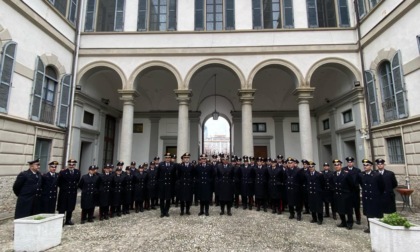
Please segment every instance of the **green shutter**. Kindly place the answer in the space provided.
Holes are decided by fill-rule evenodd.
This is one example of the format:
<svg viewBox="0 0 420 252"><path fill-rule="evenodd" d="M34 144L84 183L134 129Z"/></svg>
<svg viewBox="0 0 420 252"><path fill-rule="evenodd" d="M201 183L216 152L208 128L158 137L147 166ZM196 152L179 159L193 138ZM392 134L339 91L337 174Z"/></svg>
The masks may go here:
<svg viewBox="0 0 420 252"><path fill-rule="evenodd" d="M371 123L375 125L379 124L380 120L378 114L378 108L376 92L375 81L373 74L369 71L365 71L366 83L367 90L368 94L367 99L368 97L368 107L369 107Z"/></svg>
<svg viewBox="0 0 420 252"><path fill-rule="evenodd" d="M317 7L317 5L316 0L307 0L307 9L308 23L308 27L311 28L318 27Z"/></svg>
<svg viewBox="0 0 420 252"><path fill-rule="evenodd" d="M87 2L87 6L85 20L85 31L88 32L93 32L94 30L94 16L95 12L96 0L88 0Z"/></svg>
<svg viewBox="0 0 420 252"><path fill-rule="evenodd" d="M17 43L12 41L5 44L3 48L3 52L0 60L0 112L7 112L9 93L10 95L10 88L12 84L12 80L14 68L15 60L16 49Z"/></svg>
<svg viewBox="0 0 420 252"><path fill-rule="evenodd" d="M70 105L71 93L71 86L72 76L70 75L65 75L62 77L61 84L61 90L59 108L57 124L60 127L67 127L68 117Z"/></svg>
<svg viewBox="0 0 420 252"><path fill-rule="evenodd" d="M40 57L37 57L36 62L35 73L34 78L34 82L32 94L32 100L30 116L32 120L40 121L41 106L43 93L43 88L45 76L45 67Z"/></svg>
<svg viewBox="0 0 420 252"><path fill-rule="evenodd" d="M403 118L408 116L408 115L405 90L404 79L401 64L401 55L400 51L397 51L392 60L391 67L392 71L392 75L394 86L394 93L397 111L397 114L398 118Z"/></svg>
<svg viewBox="0 0 420 252"><path fill-rule="evenodd" d="M124 27L124 10L125 0L115 0L115 14L114 27L114 31L123 31Z"/></svg>

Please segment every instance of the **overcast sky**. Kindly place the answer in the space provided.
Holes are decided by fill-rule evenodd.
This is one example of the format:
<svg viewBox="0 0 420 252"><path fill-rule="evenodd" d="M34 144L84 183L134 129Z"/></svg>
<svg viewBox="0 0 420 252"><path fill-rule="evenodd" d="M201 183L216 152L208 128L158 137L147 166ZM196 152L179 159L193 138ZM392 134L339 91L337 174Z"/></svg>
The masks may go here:
<svg viewBox="0 0 420 252"><path fill-rule="evenodd" d="M216 135L224 135L229 136L229 125L226 119L222 117L219 116L218 120L214 120L211 118L208 119L205 124L205 127L207 127L209 137Z"/></svg>

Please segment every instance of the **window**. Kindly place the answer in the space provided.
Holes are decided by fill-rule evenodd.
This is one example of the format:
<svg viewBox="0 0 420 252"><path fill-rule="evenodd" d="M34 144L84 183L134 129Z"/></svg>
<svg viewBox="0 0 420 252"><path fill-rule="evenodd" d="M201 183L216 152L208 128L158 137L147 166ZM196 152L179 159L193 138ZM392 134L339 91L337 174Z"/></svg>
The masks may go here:
<svg viewBox="0 0 420 252"><path fill-rule="evenodd" d="M299 132L300 131L299 128L299 123L291 123L291 132Z"/></svg>
<svg viewBox="0 0 420 252"><path fill-rule="evenodd" d="M86 16L85 21L85 32L98 31L96 32L105 31L123 31L124 25L124 16L125 0L99 0L101 1L93 0L87 0Z"/></svg>
<svg viewBox="0 0 420 252"><path fill-rule="evenodd" d="M380 0L369 0L369 2L371 9L377 5L379 1L382 1Z"/></svg>
<svg viewBox="0 0 420 252"><path fill-rule="evenodd" d="M265 29L288 28L293 28L294 24L293 13L293 0L252 0L253 18L253 29Z"/></svg>
<svg viewBox="0 0 420 252"><path fill-rule="evenodd" d="M105 126L104 143L104 147L103 164L109 163L113 163L114 146L115 138L116 119L112 116L106 115Z"/></svg>
<svg viewBox="0 0 420 252"><path fill-rule="evenodd" d="M403 150L402 141L401 137L393 137L391 138L387 138L386 140L388 149L389 163L392 164L404 164L405 160L404 159L404 155Z"/></svg>
<svg viewBox="0 0 420 252"><path fill-rule="evenodd" d="M234 4L234 0L195 0L195 30L206 30L211 31L218 30L216 31L225 30L235 30L235 23L234 21L235 17Z"/></svg>
<svg viewBox="0 0 420 252"><path fill-rule="evenodd" d="M326 119L322 121L323 126L323 130L329 130L330 128L329 119Z"/></svg>
<svg viewBox="0 0 420 252"><path fill-rule="evenodd" d="M384 114L384 120L389 121L401 118L407 117L408 113L403 75L400 63L400 51L398 51L393 57L391 62L385 60L379 67L379 73L381 85L382 93L382 106Z"/></svg>
<svg viewBox="0 0 420 252"><path fill-rule="evenodd" d="M352 114L352 110L346 110L348 111L344 111L342 114L343 118L343 122L346 123L352 122L353 120Z"/></svg>
<svg viewBox="0 0 420 252"><path fill-rule="evenodd" d="M366 11L365 0L357 0L355 3L357 4L357 8L359 17L360 18L364 17L366 15Z"/></svg>
<svg viewBox="0 0 420 252"><path fill-rule="evenodd" d="M137 30L140 31L176 31L176 20L177 0L140 0L138 8L138 15Z"/></svg>
<svg viewBox="0 0 420 252"><path fill-rule="evenodd" d="M48 164L50 155L51 145L52 141L49 139L37 138L36 140L35 151L34 156L40 159L40 164L41 164L40 168L40 172L43 173L44 173L48 172L47 167L49 167L45 164Z"/></svg>
<svg viewBox="0 0 420 252"><path fill-rule="evenodd" d="M338 27L337 22L340 27L349 27L349 16L348 5L347 0L306 0L307 4L308 19L308 23L309 27Z"/></svg>
<svg viewBox="0 0 420 252"><path fill-rule="evenodd" d="M380 123L380 119L379 119L377 102L376 91L375 80L372 72L370 71L365 71L365 73L368 97L368 103L370 115L370 120L372 124L372 125L376 125Z"/></svg>
<svg viewBox="0 0 420 252"><path fill-rule="evenodd" d="M71 22L74 24L76 23L77 11L79 0L49 0L50 3L65 17Z"/></svg>
<svg viewBox="0 0 420 252"><path fill-rule="evenodd" d="M14 68L15 60L16 48L17 44L11 40L3 46L2 52L0 58L0 112L7 112L9 96L12 84L12 80Z"/></svg>
<svg viewBox="0 0 420 252"><path fill-rule="evenodd" d="M45 67L41 59L38 56L37 61L32 94L31 111L30 115L32 120L53 124L56 113L57 113L57 126L62 127L67 127L69 109L71 92L71 75L64 75L61 80L60 85L60 93L59 101L57 101L58 87L58 77L54 68L50 66ZM58 112L56 112L55 106L59 106Z"/></svg>
<svg viewBox="0 0 420 252"><path fill-rule="evenodd" d="M84 111L83 122L85 124L92 125L93 127L94 121L94 114L87 111Z"/></svg>
<svg viewBox="0 0 420 252"><path fill-rule="evenodd" d="M253 123L253 132L258 132L256 133L262 132L266 132L266 123Z"/></svg>

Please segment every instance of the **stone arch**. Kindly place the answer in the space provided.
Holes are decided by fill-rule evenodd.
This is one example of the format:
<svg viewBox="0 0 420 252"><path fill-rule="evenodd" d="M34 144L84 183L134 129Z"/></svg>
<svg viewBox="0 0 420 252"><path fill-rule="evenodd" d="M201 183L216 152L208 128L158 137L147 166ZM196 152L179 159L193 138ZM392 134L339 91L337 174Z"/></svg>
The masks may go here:
<svg viewBox="0 0 420 252"><path fill-rule="evenodd" d="M130 88L131 89L135 89L134 84L134 82L137 77L141 72L150 67L161 67L169 71L175 76L177 82L178 90L179 88L180 90L183 85L181 76L178 70L172 65L166 62L162 61L151 61L143 64L137 67L132 74L131 74L127 84Z"/></svg>
<svg viewBox="0 0 420 252"><path fill-rule="evenodd" d="M344 59L340 58L332 57L334 58L328 58L322 59L313 64L309 69L306 76L305 82L301 84L302 86L306 87L310 87L310 83L313 75L316 70L320 67L326 64L336 64L344 66L346 68L351 71L355 78L361 80L362 76L359 70L351 63Z"/></svg>
<svg viewBox="0 0 420 252"><path fill-rule="evenodd" d="M121 68L114 64L106 61L97 61L89 64L80 69L77 76L77 82L75 83L79 84L81 80L88 71L98 67L104 67L109 68L115 71L119 76L121 80L122 84L122 89L128 89L126 84L127 82L126 77L124 73Z"/></svg>
<svg viewBox="0 0 420 252"><path fill-rule="evenodd" d="M58 57L54 54L42 54L40 57L45 66L50 66L54 68L58 73L58 76L62 77L65 73L66 75L66 70L64 66L59 62Z"/></svg>
<svg viewBox="0 0 420 252"><path fill-rule="evenodd" d="M270 59L259 63L252 69L248 77L247 86L247 88L252 88L252 84L255 76L260 70L267 66L272 65L284 66L285 67L294 74L296 87L298 87L303 80L303 76L297 67L291 63L287 61L280 59Z"/></svg>
<svg viewBox="0 0 420 252"><path fill-rule="evenodd" d="M377 71L377 70L379 66L383 61L387 60L391 62L393 57L394 57L397 52L398 51L393 48L388 48L390 49L382 49L378 52L376 57L370 66L370 69L373 70Z"/></svg>
<svg viewBox="0 0 420 252"><path fill-rule="evenodd" d="M195 73L200 69L205 66L213 64L217 64L225 66L234 72L239 79L241 88L247 88L245 78L241 70L240 70L238 66L237 66L231 62L223 59L218 58L215 58L211 59L207 59L200 62L193 66L187 74L183 86L179 89L188 89L190 85L190 82Z"/></svg>

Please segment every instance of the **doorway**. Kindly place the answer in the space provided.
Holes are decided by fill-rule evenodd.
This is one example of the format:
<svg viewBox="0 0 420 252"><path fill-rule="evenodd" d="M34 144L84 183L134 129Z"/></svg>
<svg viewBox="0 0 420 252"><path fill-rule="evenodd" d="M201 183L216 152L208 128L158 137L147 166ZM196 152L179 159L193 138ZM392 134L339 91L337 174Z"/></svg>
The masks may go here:
<svg viewBox="0 0 420 252"><path fill-rule="evenodd" d="M255 158L260 157L264 158L268 157L268 150L267 146L254 146L254 156Z"/></svg>
<svg viewBox="0 0 420 252"><path fill-rule="evenodd" d="M350 140L348 141L344 141L343 146L343 153L344 157L348 157L350 156L355 158L354 163L357 164L356 146L355 142L354 140Z"/></svg>
<svg viewBox="0 0 420 252"><path fill-rule="evenodd" d="M82 175L88 173L88 167L92 165L94 165L93 154L93 144L92 142L82 141L81 145L79 169Z"/></svg>
<svg viewBox="0 0 420 252"><path fill-rule="evenodd" d="M226 154L230 154L231 150L231 144L230 125L228 121L223 117L218 117L216 120L211 117L206 120L204 124L203 139L203 153L206 153L208 155L223 153Z"/></svg>

